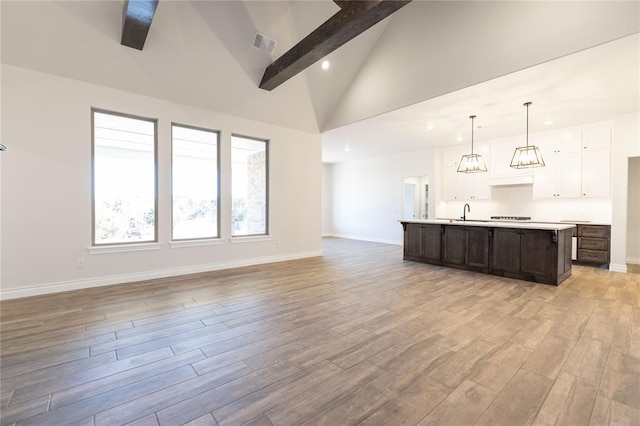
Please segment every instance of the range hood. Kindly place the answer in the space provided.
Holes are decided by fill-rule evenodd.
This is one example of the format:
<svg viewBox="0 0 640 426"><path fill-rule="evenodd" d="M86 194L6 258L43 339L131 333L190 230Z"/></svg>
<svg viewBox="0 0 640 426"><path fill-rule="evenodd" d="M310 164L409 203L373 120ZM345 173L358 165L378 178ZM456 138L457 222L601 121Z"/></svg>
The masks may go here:
<svg viewBox="0 0 640 426"><path fill-rule="evenodd" d="M534 180L533 174L525 174L527 175L504 176L489 177L489 186L498 186L521 185L532 185Z"/></svg>

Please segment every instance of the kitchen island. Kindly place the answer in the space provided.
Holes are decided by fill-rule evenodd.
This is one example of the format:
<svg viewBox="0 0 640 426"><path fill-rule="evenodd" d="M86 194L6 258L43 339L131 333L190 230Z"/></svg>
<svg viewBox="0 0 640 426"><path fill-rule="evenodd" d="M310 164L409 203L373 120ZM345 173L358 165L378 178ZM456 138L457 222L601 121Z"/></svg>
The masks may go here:
<svg viewBox="0 0 640 426"><path fill-rule="evenodd" d="M403 260L414 261L463 269L535 282L558 285L571 275L571 256L572 238L575 224L523 223L483 221L429 220L408 220L401 221L404 231L404 245Z"/></svg>

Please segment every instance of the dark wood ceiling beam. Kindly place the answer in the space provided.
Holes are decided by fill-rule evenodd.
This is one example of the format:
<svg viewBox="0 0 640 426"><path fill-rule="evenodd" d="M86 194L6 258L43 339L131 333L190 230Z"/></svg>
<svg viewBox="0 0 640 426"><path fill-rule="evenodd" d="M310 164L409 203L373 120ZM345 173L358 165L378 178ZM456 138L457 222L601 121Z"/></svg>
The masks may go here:
<svg viewBox="0 0 640 426"><path fill-rule="evenodd" d="M342 8L337 13L270 65L266 69L259 87L266 90L272 90L316 62L329 54L380 21L389 16L412 1L410 0L380 0L378 1L335 1Z"/></svg>
<svg viewBox="0 0 640 426"><path fill-rule="evenodd" d="M352 0L333 0L340 8L344 8L349 6L349 5L355 1Z"/></svg>
<svg viewBox="0 0 640 426"><path fill-rule="evenodd" d="M123 23L121 44L135 49L142 50L158 4L158 0L125 0L123 12Z"/></svg>

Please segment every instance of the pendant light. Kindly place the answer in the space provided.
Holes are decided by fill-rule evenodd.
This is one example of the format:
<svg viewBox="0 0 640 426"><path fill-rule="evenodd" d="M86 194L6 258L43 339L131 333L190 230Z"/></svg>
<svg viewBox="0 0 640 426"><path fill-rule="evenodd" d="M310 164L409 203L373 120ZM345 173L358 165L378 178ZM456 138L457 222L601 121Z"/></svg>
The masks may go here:
<svg viewBox="0 0 640 426"><path fill-rule="evenodd" d="M486 164L482 156L478 154L474 154L473 147L473 132L475 115L468 117L472 120L471 135L471 154L463 155L457 170L457 172L466 173L472 173L487 172Z"/></svg>
<svg viewBox="0 0 640 426"><path fill-rule="evenodd" d="M527 102L523 104L527 109L527 118L526 141L526 146L516 148L511 162L510 166L514 168L519 169L546 166L538 147L534 146L529 146L528 142L529 130L529 106L533 103Z"/></svg>

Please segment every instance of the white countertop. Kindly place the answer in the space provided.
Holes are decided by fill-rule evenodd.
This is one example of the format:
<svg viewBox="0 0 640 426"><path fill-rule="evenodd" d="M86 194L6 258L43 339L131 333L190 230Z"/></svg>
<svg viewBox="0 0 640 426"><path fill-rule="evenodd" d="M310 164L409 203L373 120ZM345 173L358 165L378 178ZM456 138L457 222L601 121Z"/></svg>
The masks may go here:
<svg viewBox="0 0 640 426"><path fill-rule="evenodd" d="M500 228L526 229L547 230L556 231L570 229L576 226L573 224L547 223L528 222L530 221L518 222L492 221L480 221L466 220L468 221L445 219L428 219L426 220L400 220L400 222L423 224L432 224L453 225L472 226Z"/></svg>

